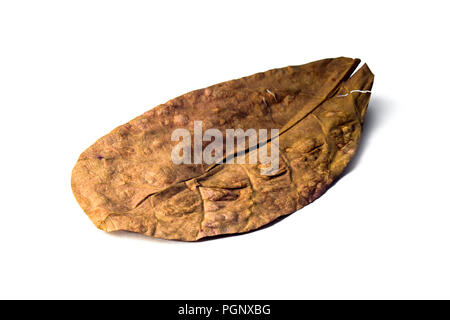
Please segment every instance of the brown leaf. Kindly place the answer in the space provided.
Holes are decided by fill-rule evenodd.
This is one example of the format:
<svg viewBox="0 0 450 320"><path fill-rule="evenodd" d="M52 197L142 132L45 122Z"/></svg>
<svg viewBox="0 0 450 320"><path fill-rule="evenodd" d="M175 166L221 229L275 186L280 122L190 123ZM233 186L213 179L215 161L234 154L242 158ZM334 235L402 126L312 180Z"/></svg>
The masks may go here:
<svg viewBox="0 0 450 320"><path fill-rule="evenodd" d="M321 60L303 65L271 70L188 93L160 105L112 131L82 153L72 172L72 190L79 204L97 227L106 231L126 230L160 238L192 241L215 235L245 232L256 229L283 215L292 213L318 198L342 172L356 151L374 77L366 64L350 77L360 60L347 58ZM278 171L267 175L261 174L261 164L186 164L175 165L171 159L171 150L178 142L171 141L171 133L179 127L193 131L193 121L203 120L203 132L210 128L218 128L225 138L225 129L279 129L279 142L280 163ZM249 144L243 157L247 159L257 146ZM224 148L224 158L235 155L236 149L227 154ZM268 139L267 144L269 150L273 142Z"/></svg>

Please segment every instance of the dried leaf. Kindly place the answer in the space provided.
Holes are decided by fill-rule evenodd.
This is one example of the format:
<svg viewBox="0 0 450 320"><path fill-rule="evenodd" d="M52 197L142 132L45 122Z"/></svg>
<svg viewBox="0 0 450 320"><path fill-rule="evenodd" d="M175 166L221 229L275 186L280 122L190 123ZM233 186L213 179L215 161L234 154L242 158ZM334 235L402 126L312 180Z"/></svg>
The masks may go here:
<svg viewBox="0 0 450 320"><path fill-rule="evenodd" d="M303 65L271 70L188 93L160 105L112 131L82 153L72 172L72 188L77 201L95 225L104 231L128 230L159 238L193 241L215 235L245 232L259 228L279 217L294 212L318 198L342 172L354 154L358 144L373 81L373 76L366 64L350 77L360 60L347 58L321 60ZM171 150L178 142L171 141L171 133L178 128L189 129L192 134L195 120L203 120L203 130L216 127L225 137L225 129L279 129L280 169L272 175L261 174L261 164L192 164L174 164L171 158ZM243 157L247 158L257 150L255 145L249 145ZM267 140L268 150L274 141Z"/></svg>

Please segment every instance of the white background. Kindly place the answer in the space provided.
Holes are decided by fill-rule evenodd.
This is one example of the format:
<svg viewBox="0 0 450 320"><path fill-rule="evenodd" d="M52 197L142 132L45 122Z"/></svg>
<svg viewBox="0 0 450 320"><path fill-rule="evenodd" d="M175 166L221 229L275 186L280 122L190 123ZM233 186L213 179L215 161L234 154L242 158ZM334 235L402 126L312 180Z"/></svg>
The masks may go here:
<svg viewBox="0 0 450 320"><path fill-rule="evenodd" d="M450 77L448 35L450 26L446 1L406 2L318 1L299 2L265 1L160 1L0 1L0 108L1 112L0 185L0 298L211 298L309 298L450 298L449 133L450 104L447 96ZM96 229L75 201L70 188L71 171L80 153L107 132L151 108L185 92L264 70L338 56L358 57L368 64L376 76L361 147L345 176L322 197L312 204L269 228L245 235L198 243L187 243L156 240L128 233L108 234Z"/></svg>

